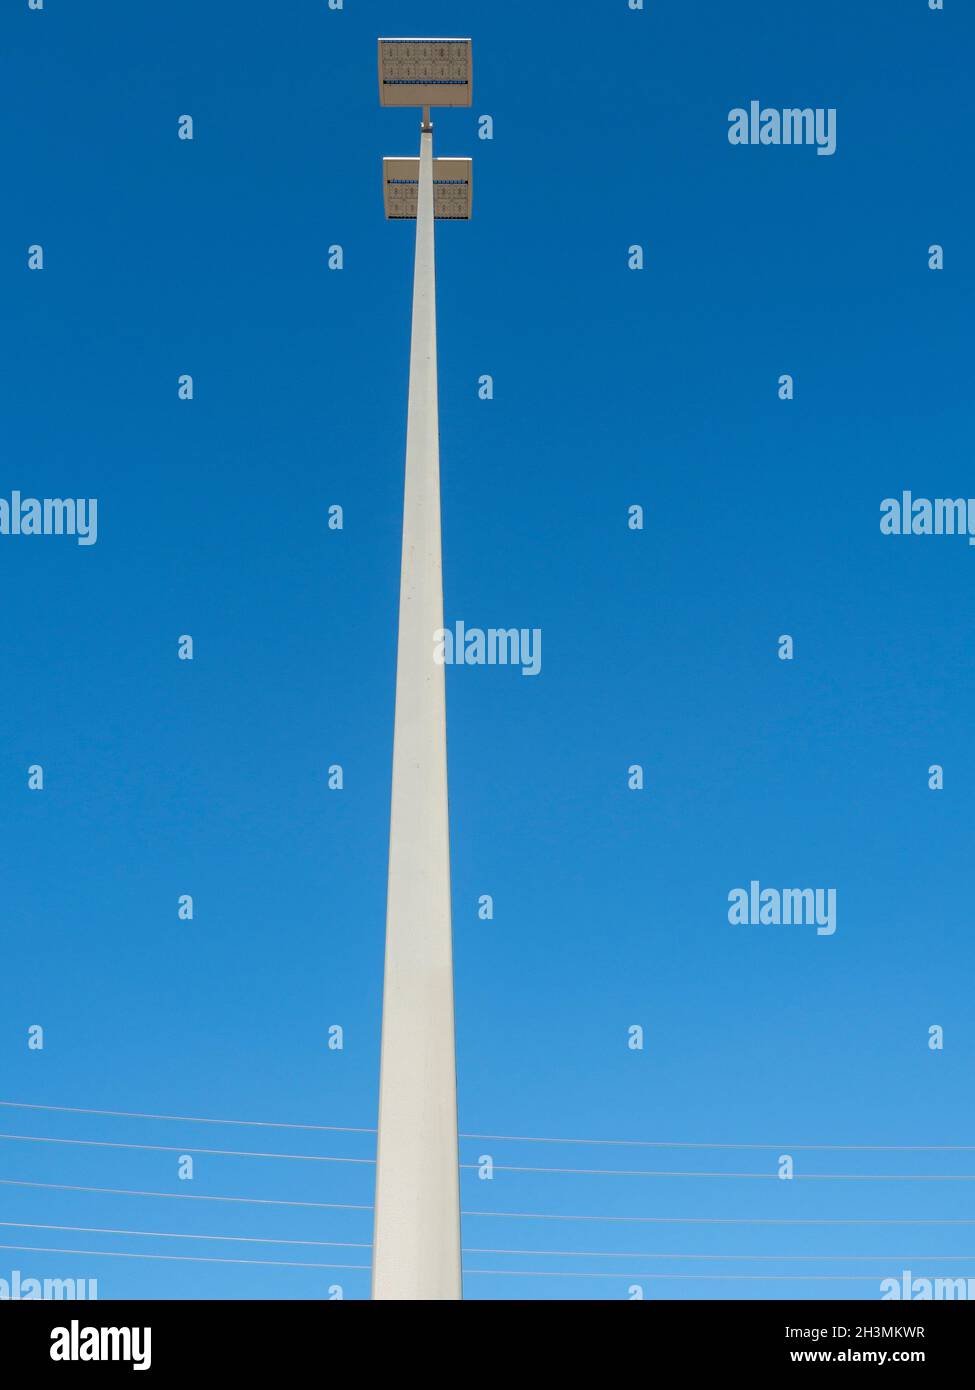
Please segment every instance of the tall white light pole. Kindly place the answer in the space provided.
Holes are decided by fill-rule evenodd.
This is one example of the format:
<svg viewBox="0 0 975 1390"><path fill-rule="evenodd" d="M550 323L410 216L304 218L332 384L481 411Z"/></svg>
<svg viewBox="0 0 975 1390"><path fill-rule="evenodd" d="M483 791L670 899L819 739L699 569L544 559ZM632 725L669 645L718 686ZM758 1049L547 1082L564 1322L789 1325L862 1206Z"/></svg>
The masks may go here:
<svg viewBox="0 0 975 1390"><path fill-rule="evenodd" d="M470 160L433 160L430 106L471 104L471 45L469 40L379 40L380 99L383 105L423 107L419 159L384 160L384 200L388 218L416 220L416 229L392 783L372 1287L374 1300L446 1300L462 1298L444 668L434 662L434 635L443 625L434 244L434 217L470 217Z"/></svg>

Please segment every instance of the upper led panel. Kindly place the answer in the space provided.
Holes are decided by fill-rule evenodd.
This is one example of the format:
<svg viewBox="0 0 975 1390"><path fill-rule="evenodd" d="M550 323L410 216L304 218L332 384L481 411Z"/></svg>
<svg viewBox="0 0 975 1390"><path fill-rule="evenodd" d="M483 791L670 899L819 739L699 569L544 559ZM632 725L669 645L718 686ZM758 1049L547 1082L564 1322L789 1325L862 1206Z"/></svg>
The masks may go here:
<svg viewBox="0 0 975 1390"><path fill-rule="evenodd" d="M378 44L380 97L381 105L391 107L423 107L471 106L472 102L472 44L470 39L380 39Z"/></svg>
<svg viewBox="0 0 975 1390"><path fill-rule="evenodd" d="M434 216L436 220L467 220L471 218L472 206L471 158L440 158L433 159ZM415 157L397 157L383 159L384 203L387 218L393 220L415 220L417 215L419 178L419 160Z"/></svg>

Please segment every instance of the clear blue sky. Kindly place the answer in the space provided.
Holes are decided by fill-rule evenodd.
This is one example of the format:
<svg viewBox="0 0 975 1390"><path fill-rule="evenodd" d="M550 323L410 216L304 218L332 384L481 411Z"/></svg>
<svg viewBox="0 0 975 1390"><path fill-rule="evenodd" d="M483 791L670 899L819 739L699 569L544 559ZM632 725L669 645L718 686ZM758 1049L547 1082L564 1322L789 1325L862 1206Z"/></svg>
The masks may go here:
<svg viewBox="0 0 975 1390"><path fill-rule="evenodd" d="M969 496L972 488L970 78L975 16L963 0L864 1L602 4L373 3L78 0L8 0L2 16L0 74L7 101L0 293L4 306L2 495L98 497L98 543L2 535L0 1099L63 1106L367 1128L375 1124L413 229L383 221L379 159L416 150L417 114L379 109L375 72L377 35L472 35L475 105L435 117L438 152L474 156L475 220L438 227L446 619L543 629L542 675L481 667L447 669L461 1130L470 1133L769 1145L757 1150L622 1148L463 1139L462 1163L762 1175L756 1178L463 1171L464 1211L744 1220L731 1226L465 1216L466 1269L549 1271L546 1277L468 1274L468 1298L623 1298L641 1273L648 1298L877 1296L881 1276L975 1274L972 1226L760 1225L755 1218L975 1218L972 1182L812 1180L807 1174L975 1174L975 1152L800 1151L796 1145L972 1145L973 565L965 539L881 537L878 506L888 495ZM0 1185L5 1222L354 1244L305 1248L5 1226L0 1243L198 1257L368 1264L372 1165L196 1154L194 1180L177 1181L177 1156L199 1147L371 1159L374 1136L3 1109L3 1133L172 1146L173 1152L0 1139L2 1179L181 1194L177 1199ZM368 1296L367 1272L0 1251L0 1274L96 1277L103 1297L279 1297ZM837 108L838 151L729 145L728 112L750 102ZM761 885L836 888L838 930L728 925L728 891ZM184 1200L190 1194L347 1204L342 1210ZM774 1178L779 1153L793 1153L800 1180ZM177 400L179 374L193 374L195 400ZM44 271L27 270L29 245L44 245ZM795 400L778 400L780 374L795 375ZM643 272L627 269L631 244L647 248ZM195 638L193 663L176 660L182 633ZM646 790L627 789L632 763L645 766ZM928 270L930 244L945 246L945 270ZM345 507L345 531L326 529L333 503ZM625 524L633 503L647 509L642 533ZM176 139L181 114L195 119L193 143ZM44 765L44 791L27 790L31 764ZM495 920L478 921L477 897L490 893ZM650 1275L770 1275L761 1281Z"/></svg>

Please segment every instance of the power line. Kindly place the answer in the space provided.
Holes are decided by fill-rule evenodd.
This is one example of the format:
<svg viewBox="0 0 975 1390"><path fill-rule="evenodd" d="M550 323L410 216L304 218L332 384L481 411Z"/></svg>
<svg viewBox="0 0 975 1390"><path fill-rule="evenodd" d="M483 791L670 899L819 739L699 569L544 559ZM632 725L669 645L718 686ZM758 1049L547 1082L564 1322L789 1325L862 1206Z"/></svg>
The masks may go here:
<svg viewBox="0 0 975 1390"><path fill-rule="evenodd" d="M617 1223L802 1226L841 1225L935 1225L958 1226L975 1225L975 1218L802 1218L625 1216L615 1215L490 1211L463 1209L464 1217ZM0 1185L108 1195L132 1195L173 1200L188 1200L338 1210L372 1211L372 1204L333 1203L292 1199L274 1199L227 1195L174 1192L80 1185L0 1178Z"/></svg>
<svg viewBox="0 0 975 1390"><path fill-rule="evenodd" d="M565 1221L617 1222L626 1223L748 1225L970 1225L975 1225L975 1218L758 1218L629 1216L526 1212L500 1212L464 1210L462 1214L469 1217L492 1217Z"/></svg>
<svg viewBox="0 0 975 1390"><path fill-rule="evenodd" d="M594 1169L493 1164L493 1171L612 1176L636 1176L676 1178L767 1179L778 1181L807 1180L894 1181L975 1181L975 1175L899 1174L829 1174L794 1173L790 1179L782 1179L779 1173L731 1172L688 1170L636 1170ZM481 1164L462 1164L459 1168L479 1171Z"/></svg>
<svg viewBox="0 0 975 1390"><path fill-rule="evenodd" d="M801 1281L876 1281L889 1276L885 1275L823 1275L721 1274L655 1273L644 1271L638 1273L549 1271L464 1269L464 1276L482 1276L561 1278L602 1278L640 1281L649 1279L692 1280ZM154 1254L52 1247L42 1247L2 1243L0 1249L45 1253L159 1261L209 1263L319 1269L339 1269L369 1271L372 1266L345 1264L246 1259L242 1258Z"/></svg>
<svg viewBox="0 0 975 1390"><path fill-rule="evenodd" d="M127 1228L101 1228L84 1226L8 1221L0 1221L0 1228L11 1228L132 1236L233 1242L238 1243L262 1243L276 1245L288 1245L371 1249L371 1242L332 1241L201 1234L190 1233L149 1231ZM486 1253L510 1253L490 1251Z"/></svg>
<svg viewBox="0 0 975 1390"><path fill-rule="evenodd" d="M0 1133L0 1140L114 1148L118 1149L195 1154L285 1159L299 1161L341 1163L375 1166L375 1159L317 1155L304 1155L276 1152L223 1150L204 1148L192 1145L172 1146L45 1136L31 1136ZM636 1176L677 1178L759 1179L782 1180L777 1172L764 1173L687 1170L623 1170L493 1164L493 1171L610 1176ZM790 1180L911 1181L947 1182L962 1181L975 1181L975 1175L899 1174L822 1174L794 1173ZM481 1164L461 1163L459 1169L479 1171Z"/></svg>
<svg viewBox="0 0 975 1390"><path fill-rule="evenodd" d="M242 1148L199 1148L194 1144L131 1144L105 1138L55 1138L47 1134L0 1134L0 1138L6 1138L27 1144L78 1144L88 1148L132 1148L166 1154L208 1154L228 1158L286 1158L305 1163L364 1163L376 1167L375 1158L341 1158L328 1154L274 1154ZM581 1176L616 1177L766 1177L779 1182L779 1173L715 1173L698 1170L662 1170L639 1168L541 1168L513 1163L494 1163L494 1173L574 1173ZM795 1173L788 1181L849 1181L853 1183L973 1183L975 1173ZM462 1169L480 1170L480 1163L459 1163Z"/></svg>
<svg viewBox="0 0 975 1390"><path fill-rule="evenodd" d="M874 1282L887 1278L888 1274L868 1275L809 1275L733 1274L710 1273L706 1274L641 1272L636 1273L508 1270L484 1269L465 1269L464 1276L479 1275L550 1278L601 1278L640 1281L652 1279L657 1280L688 1280L791 1281Z"/></svg>
<svg viewBox="0 0 975 1390"><path fill-rule="evenodd" d="M870 1144L783 1144L743 1142L677 1141L592 1138L575 1138L544 1136L463 1133L459 1137L469 1139L564 1145L624 1146L673 1149L756 1150L776 1150L780 1152L811 1151L955 1152L975 1152L975 1145L892 1145Z"/></svg>
<svg viewBox="0 0 975 1390"><path fill-rule="evenodd" d="M753 1150L776 1149L783 1152L802 1151L946 1152L975 1152L975 1145L804 1144L700 1141L673 1141L496 1134L465 1132L459 1138L511 1142L657 1148ZM233 1119L41 1104L0 1100L0 1105L5 1107L102 1116L238 1126L278 1128L325 1132L375 1134L375 1128L272 1121Z"/></svg>
<svg viewBox="0 0 975 1390"><path fill-rule="evenodd" d="M357 1204L259 1198L191 1193L172 1193L144 1190L62 1184L23 1180L0 1179L0 1184L57 1190L115 1195L133 1195L171 1199L316 1208L365 1211L372 1211L371 1204Z"/></svg>
<svg viewBox="0 0 975 1390"><path fill-rule="evenodd" d="M370 1271L371 1265L361 1265L245 1259L241 1258L154 1254L51 1247L41 1247L12 1244L0 1244L0 1249L72 1255L83 1255L116 1258L141 1259L158 1261L197 1262L242 1265L252 1265L323 1269L349 1269Z"/></svg>
<svg viewBox="0 0 975 1390"><path fill-rule="evenodd" d="M975 1261L975 1255L943 1255L905 1256L894 1254L874 1254L870 1255L832 1254L827 1255L809 1254L752 1254L698 1253L690 1254L665 1252L613 1251L583 1251L488 1248L464 1247L464 1253L473 1253L574 1258L603 1258L679 1260L746 1260L791 1262L796 1261L825 1261L898 1260L923 1262L932 1261Z"/></svg>
<svg viewBox="0 0 975 1390"><path fill-rule="evenodd" d="M236 1156L285 1159L303 1161L345 1163L364 1165L375 1165L375 1160L371 1158L341 1157L317 1155L304 1155L275 1152L220 1150L187 1145L170 1146L114 1141L103 1141L73 1138L61 1138L46 1136L31 1136L0 1133L0 1139L19 1141L116 1148L131 1150L141 1150L224 1156Z"/></svg>
<svg viewBox="0 0 975 1390"><path fill-rule="evenodd" d="M851 1261L890 1260L920 1262L939 1261L954 1262L975 1260L975 1255L930 1254L906 1256L899 1254L799 1254L701 1253L575 1250L463 1247L463 1254L492 1254L568 1258L588 1258L653 1259L683 1261L730 1260L753 1260L779 1262L808 1261ZM129 1228L105 1228L61 1224L0 1221L0 1227L10 1228L187 1240L342 1248L371 1249L371 1242L354 1242L152 1231Z"/></svg>
<svg viewBox="0 0 975 1390"><path fill-rule="evenodd" d="M66 1106L0 1100L0 1106L56 1112L114 1117L215 1124L237 1126L264 1127L335 1132L376 1134L375 1128L293 1123L253 1120L242 1120L196 1116L190 1116Z"/></svg>

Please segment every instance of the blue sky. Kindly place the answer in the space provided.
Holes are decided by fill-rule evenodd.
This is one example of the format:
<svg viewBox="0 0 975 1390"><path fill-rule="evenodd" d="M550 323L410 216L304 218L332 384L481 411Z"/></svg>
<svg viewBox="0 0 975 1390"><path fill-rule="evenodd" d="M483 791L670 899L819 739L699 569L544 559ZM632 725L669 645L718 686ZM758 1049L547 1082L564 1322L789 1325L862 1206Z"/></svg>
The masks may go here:
<svg viewBox="0 0 975 1390"><path fill-rule="evenodd" d="M446 620L542 629L543 672L447 668L460 1119L464 1134L766 1145L758 1149L617 1147L463 1138L462 1164L493 1154L495 1179L461 1176L464 1230L467 1298L680 1297L876 1297L884 1276L973 1274L971 1226L883 1223L974 1220L974 1153L799 1150L798 1145L972 1146L972 578L975 555L962 537L882 537L879 506L886 496L968 497L972 488L970 63L975 17L961 1L774 3L533 4L512 15L485 3L240 2L10 1L2 15L0 75L9 96L0 270L4 308L2 496L98 498L98 541L2 535L0 1099L54 1106L356 1128L322 1132L2 1108L2 1133L166 1149L0 1140L3 1243L125 1255L0 1251L0 1274L98 1278L101 1297L368 1297L367 1271L296 1267L297 1262L368 1265L377 1084L413 232L382 217L380 157L415 152L417 113L379 109L374 65L377 35L472 35L474 107L435 116L437 152L474 157L475 219L437 228ZM727 113L750 102L837 109L837 149L731 146ZM728 924L728 892L750 883L836 888L838 930ZM199 1153L204 1148L365 1160L353 1163ZM779 1153L794 1154L797 1180L775 1177ZM630 1176L512 1169L642 1169ZM179 1154L196 1154L193 1181L177 1180ZM179 374L193 374L194 400L177 400ZM194 661L176 660L182 633L194 636ZM931 244L945 246L945 270L927 269ZM182 893L194 895L194 921L176 918ZM479 895L494 896L494 921L478 920ZM344 531L327 529L329 505L344 507Z"/></svg>

